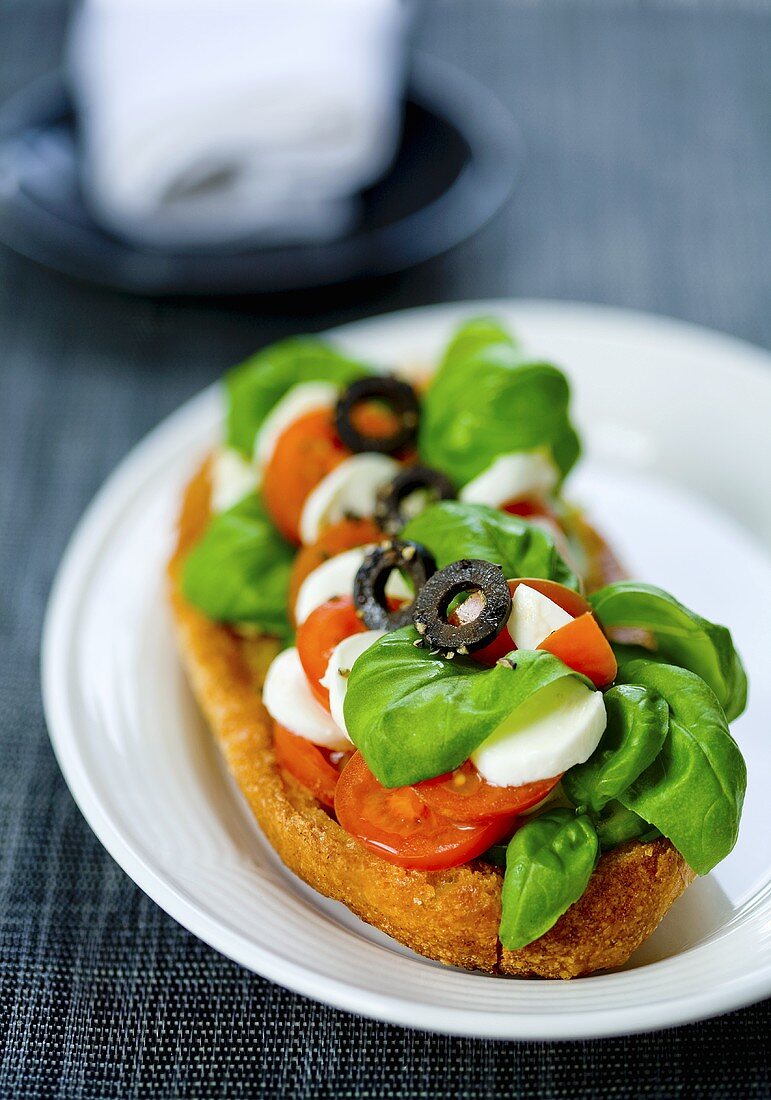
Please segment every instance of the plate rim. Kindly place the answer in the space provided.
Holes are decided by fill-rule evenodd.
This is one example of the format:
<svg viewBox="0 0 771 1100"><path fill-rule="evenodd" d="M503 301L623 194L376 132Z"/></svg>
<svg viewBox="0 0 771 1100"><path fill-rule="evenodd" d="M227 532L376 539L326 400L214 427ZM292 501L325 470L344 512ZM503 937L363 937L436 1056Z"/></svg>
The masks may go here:
<svg viewBox="0 0 771 1100"><path fill-rule="evenodd" d="M406 1027L426 1030L426 1004L333 979L290 961L253 942L208 914L148 863L120 831L90 779L67 708L66 664L61 660L63 640L69 636L68 614L87 565L132 495L141 489L158 453L169 450L168 439L177 437L176 449L188 449L201 435L196 419L214 401L220 385L216 381L166 417L128 452L102 485L76 525L56 573L45 612L41 648L41 677L45 718L53 751L68 787L83 816L105 848L127 874L164 911L199 938L234 961L291 990L337 1008ZM502 1039L581 1039L657 1030L720 1014L749 1004L771 994L771 967L752 976L702 993L622 1009L536 1014L431 1006L431 1030L449 1034ZM588 320L657 327L663 336L680 335L692 343L694 338L743 358L745 366L771 387L771 354L756 345L697 325L650 313L588 303L527 299L499 298L416 307L361 319L326 331L328 338L343 340L384 324L395 326L428 316L443 321L475 313L514 310L571 315ZM187 420L191 423L186 435L180 430Z"/></svg>

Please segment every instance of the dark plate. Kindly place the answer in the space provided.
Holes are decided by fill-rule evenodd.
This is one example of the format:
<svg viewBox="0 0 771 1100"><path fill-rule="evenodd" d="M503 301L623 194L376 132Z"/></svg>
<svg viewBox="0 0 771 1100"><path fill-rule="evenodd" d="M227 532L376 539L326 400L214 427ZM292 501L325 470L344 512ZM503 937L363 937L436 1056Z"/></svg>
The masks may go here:
<svg viewBox="0 0 771 1100"><path fill-rule="evenodd" d="M350 235L331 243L262 248L234 247L171 252L136 246L101 229L81 200L75 120L61 76L48 77L17 94L0 111L0 240L26 257L71 276L139 294L238 294L307 289L394 273L441 254L476 232L499 208L511 191L522 162L520 134L507 111L485 88L457 70L424 55L417 55L407 97L402 141L391 171L363 194L359 222Z"/></svg>

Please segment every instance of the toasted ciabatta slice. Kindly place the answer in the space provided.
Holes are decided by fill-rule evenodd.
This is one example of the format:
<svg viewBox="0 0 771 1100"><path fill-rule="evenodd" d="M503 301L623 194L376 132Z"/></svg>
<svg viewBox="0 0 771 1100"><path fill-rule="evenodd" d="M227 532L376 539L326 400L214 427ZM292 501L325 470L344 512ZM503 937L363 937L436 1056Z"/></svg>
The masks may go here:
<svg viewBox="0 0 771 1100"><path fill-rule="evenodd" d="M444 871L428 872L401 869L379 858L354 840L304 787L278 768L273 750L271 722L261 702L261 680L276 647L270 640L246 638L210 620L186 602L178 585L182 559L203 532L209 517L210 481L206 465L189 484L182 505L176 549L169 565L170 595L180 648L195 694L230 769L266 837L287 866L320 893L342 902L358 916L422 955L454 966L508 975L568 978L623 964L652 931L695 876L668 840L627 844L602 856L585 892L548 933L520 951L503 950L497 935L500 916L502 871L481 861Z"/></svg>

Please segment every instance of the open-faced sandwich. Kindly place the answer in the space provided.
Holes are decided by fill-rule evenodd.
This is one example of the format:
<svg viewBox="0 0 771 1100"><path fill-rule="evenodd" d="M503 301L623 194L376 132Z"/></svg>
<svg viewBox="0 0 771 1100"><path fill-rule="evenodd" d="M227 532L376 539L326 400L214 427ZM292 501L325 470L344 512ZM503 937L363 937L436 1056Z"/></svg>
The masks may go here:
<svg viewBox="0 0 771 1100"><path fill-rule="evenodd" d="M448 964L502 974L567 978L622 964L647 937L696 874L704 875L731 851L737 836L745 786L745 764L727 726L745 708L747 681L728 629L701 618L658 587L626 578L610 548L563 495L563 480L579 456L566 379L556 367L529 357L494 320L474 320L457 332L438 367L379 372L314 339L291 340L259 353L227 376L226 440L193 477L182 502L177 546L169 568L171 597L182 651L195 692L231 770L263 831L286 865L315 888L416 951Z"/></svg>

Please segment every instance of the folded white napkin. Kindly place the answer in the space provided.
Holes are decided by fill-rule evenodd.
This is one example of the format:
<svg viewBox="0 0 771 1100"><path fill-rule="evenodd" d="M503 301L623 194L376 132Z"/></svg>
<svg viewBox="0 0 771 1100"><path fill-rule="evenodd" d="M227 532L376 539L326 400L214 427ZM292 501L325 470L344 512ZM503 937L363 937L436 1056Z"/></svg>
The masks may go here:
<svg viewBox="0 0 771 1100"><path fill-rule="evenodd" d="M345 232L355 215L355 194L385 171L393 157L399 136L406 15L403 0L85 0L72 25L68 69L78 115L84 158L84 192L99 220L118 234L163 247L192 246L252 239L273 243L331 239Z"/></svg>

